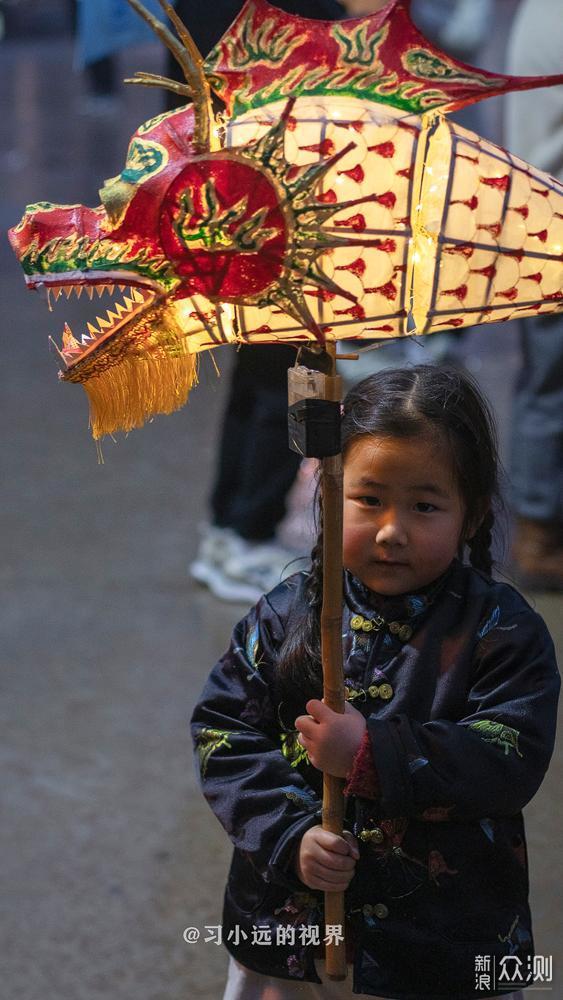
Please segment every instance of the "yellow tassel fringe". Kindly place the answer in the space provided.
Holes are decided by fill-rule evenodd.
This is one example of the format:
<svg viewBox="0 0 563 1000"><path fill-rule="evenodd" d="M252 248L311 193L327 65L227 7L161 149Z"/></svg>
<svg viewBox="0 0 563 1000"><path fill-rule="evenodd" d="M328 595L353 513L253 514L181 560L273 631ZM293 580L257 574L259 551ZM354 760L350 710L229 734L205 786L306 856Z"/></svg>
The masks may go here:
<svg viewBox="0 0 563 1000"><path fill-rule="evenodd" d="M125 358L118 364L82 383L88 396L90 405L90 426L95 440L117 431L127 431L141 426L156 414L168 414L181 408L186 402L192 386L197 383L197 364L195 355L185 353L173 358L168 355Z"/></svg>

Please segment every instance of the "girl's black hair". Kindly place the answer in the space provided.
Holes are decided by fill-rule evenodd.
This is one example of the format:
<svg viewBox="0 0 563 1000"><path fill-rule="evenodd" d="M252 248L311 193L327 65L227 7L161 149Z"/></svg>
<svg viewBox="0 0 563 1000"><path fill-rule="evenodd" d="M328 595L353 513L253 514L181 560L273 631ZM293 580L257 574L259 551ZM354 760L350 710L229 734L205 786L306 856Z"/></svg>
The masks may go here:
<svg viewBox="0 0 563 1000"><path fill-rule="evenodd" d="M419 365L413 367L382 370L367 377L351 389L345 398L342 425L342 451L344 459L352 442L362 436L410 438L432 436L443 442L448 450L456 483L466 507L461 541L467 546L470 564L490 575L493 562L491 551L495 512L502 509L499 487L499 467L495 421L490 408L472 377L451 366ZM278 674L282 719L288 725L304 707L305 700L322 694L322 672L320 656L320 613L322 601L322 498L317 490L319 530L305 587L306 606L299 620L291 621L278 658Z"/></svg>

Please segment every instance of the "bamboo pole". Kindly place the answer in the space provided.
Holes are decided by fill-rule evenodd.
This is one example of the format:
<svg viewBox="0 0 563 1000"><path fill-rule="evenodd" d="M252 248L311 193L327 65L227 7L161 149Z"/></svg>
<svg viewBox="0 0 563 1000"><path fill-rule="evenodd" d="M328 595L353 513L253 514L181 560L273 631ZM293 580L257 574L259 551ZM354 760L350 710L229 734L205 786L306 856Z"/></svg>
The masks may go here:
<svg viewBox="0 0 563 1000"><path fill-rule="evenodd" d="M342 455L321 459L321 481L323 512L323 599L321 615L321 649L323 672L324 702L334 711L344 713L344 692L342 642L342 530L343 516ZM344 808L343 779L324 773L323 778L323 798L322 827L341 836L343 831ZM344 940L337 943L333 941L326 944L326 971L331 980L345 980L347 972L345 944ZM325 892L325 925L339 925L344 935L344 892ZM329 398L341 399L341 379L326 379L331 391ZM336 374L336 346L329 344L327 349L332 361L332 377Z"/></svg>
<svg viewBox="0 0 563 1000"><path fill-rule="evenodd" d="M323 513L323 597L321 613L321 652L323 672L323 694L325 703L334 711L344 713L344 688L342 642L342 458L341 453L321 459L321 482ZM289 406L307 399L322 399L340 403L342 395L342 381L336 374L336 346L329 343L324 352L309 355L308 361L311 366L299 364L288 372ZM340 927L343 940L326 943L326 971L330 980L345 980L347 972L344 933L344 893L328 891L325 895L325 926ZM325 773L323 777L323 796L322 827L341 836L343 831L344 801L342 779ZM319 455L323 451L308 450L307 438L297 441L298 431L290 431L290 446L299 453L305 455Z"/></svg>

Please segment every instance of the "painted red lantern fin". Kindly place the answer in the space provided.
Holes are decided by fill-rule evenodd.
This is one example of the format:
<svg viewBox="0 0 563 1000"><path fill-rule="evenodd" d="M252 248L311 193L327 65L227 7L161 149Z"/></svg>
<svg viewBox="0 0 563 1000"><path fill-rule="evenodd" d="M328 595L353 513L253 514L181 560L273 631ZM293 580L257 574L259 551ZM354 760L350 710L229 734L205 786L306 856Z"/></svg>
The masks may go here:
<svg viewBox="0 0 563 1000"><path fill-rule="evenodd" d="M211 86L225 103L230 114L236 114L289 97L339 95L374 101L419 114L438 107L446 111L457 109L483 99L511 91L563 84L563 75L534 77L496 74L462 63L434 46L414 25L409 12L410 0L392 0L378 12L364 17L335 21L315 20L288 14L264 0L247 0L229 29L206 59L205 70Z"/></svg>

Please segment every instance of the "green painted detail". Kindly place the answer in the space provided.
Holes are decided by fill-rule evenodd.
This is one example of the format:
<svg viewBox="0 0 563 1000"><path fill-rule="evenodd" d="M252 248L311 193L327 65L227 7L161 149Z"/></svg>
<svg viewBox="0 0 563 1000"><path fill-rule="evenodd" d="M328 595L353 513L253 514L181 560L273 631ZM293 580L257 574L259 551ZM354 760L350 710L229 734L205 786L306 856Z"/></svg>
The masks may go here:
<svg viewBox="0 0 563 1000"><path fill-rule="evenodd" d="M73 208L74 207L80 208L83 206L77 205L65 205L63 206L45 201L39 201L35 203L27 205L25 210L25 214L31 214L37 212L48 212L56 210Z"/></svg>
<svg viewBox="0 0 563 1000"><path fill-rule="evenodd" d="M449 103L450 99L446 93L438 89L430 90L412 82L399 83L396 73L381 77L376 70L366 70L355 76L352 81L348 81L348 71L339 70L329 75L321 66L305 73L302 67L297 67L280 82L276 81L259 91L251 91L242 86L234 98L233 118L276 101L286 100L291 96L331 96L348 97L390 106L414 114L421 114Z"/></svg>
<svg viewBox="0 0 563 1000"><path fill-rule="evenodd" d="M258 251L266 241L275 235L278 230L265 228L264 223L269 211L267 207L257 210L249 219L243 220L248 206L247 194L229 208L221 209L217 195L213 179L208 179L202 189L202 201L205 206L203 216L196 227L190 226L189 220L196 215L191 190L185 190L179 200L179 209L173 223L174 229L179 239L191 249L205 248L212 251L224 249L236 249L241 253Z"/></svg>
<svg viewBox="0 0 563 1000"><path fill-rule="evenodd" d="M368 38L368 25L363 25L356 30L355 34L347 33L339 26L334 27L332 34L339 46L343 63L355 66L371 66L373 70L377 70L378 53L382 43L386 40L389 30L389 23L379 29L372 37ZM380 63L380 72L383 73L383 67Z"/></svg>
<svg viewBox="0 0 563 1000"><path fill-rule="evenodd" d="M469 724L468 728L475 730L481 737L484 741L499 744L503 749L506 756L512 751L515 751L519 757L523 758L523 754L519 751L519 731L503 724L484 719L473 723Z"/></svg>
<svg viewBox="0 0 563 1000"><path fill-rule="evenodd" d="M263 63L275 66L285 61L288 56L300 45L306 41L306 36L293 33L295 29L291 25L280 31L276 19L265 19L255 30L249 18L243 24L239 35L235 38L225 38L224 44L228 54L229 65L237 69L243 69L253 65ZM221 47L216 47L209 56L207 61L210 66L218 65L222 56Z"/></svg>
<svg viewBox="0 0 563 1000"><path fill-rule="evenodd" d="M434 53L423 48L409 49L402 57L402 63L409 72L418 77L425 80L442 81L450 83L480 85L490 88L497 86L500 81L495 78L491 79L478 72L461 71L458 66L446 59L441 58Z"/></svg>
<svg viewBox="0 0 563 1000"><path fill-rule="evenodd" d="M168 161L168 152L164 146L153 142L142 141L135 137L130 143L128 149L125 168L120 175L122 180L132 184L144 183L147 179L159 173L166 165Z"/></svg>
<svg viewBox="0 0 563 1000"><path fill-rule="evenodd" d="M230 731L216 729L205 727L196 735L196 748L198 753L200 765L201 777L205 777L209 760L212 754L220 748L225 747L232 749L231 743L229 741Z"/></svg>
<svg viewBox="0 0 563 1000"><path fill-rule="evenodd" d="M71 271L127 271L156 280L167 290L172 287L179 281L165 256L151 256L147 248L135 252L128 243L116 243L110 240L100 240L92 242L85 237L80 238L73 236L49 240L40 250L37 243L32 243L21 260L21 266L26 274L59 274Z"/></svg>
<svg viewBox="0 0 563 1000"><path fill-rule="evenodd" d="M281 733L280 737L282 754L289 762L292 767L296 767L301 764L309 764L309 757L305 748L301 746L297 739L299 734L297 730L289 732Z"/></svg>

